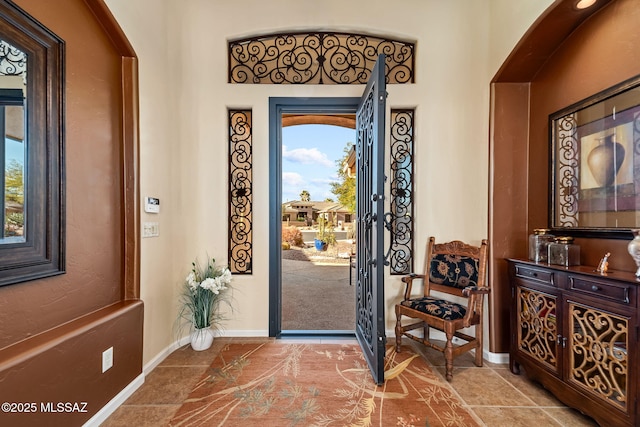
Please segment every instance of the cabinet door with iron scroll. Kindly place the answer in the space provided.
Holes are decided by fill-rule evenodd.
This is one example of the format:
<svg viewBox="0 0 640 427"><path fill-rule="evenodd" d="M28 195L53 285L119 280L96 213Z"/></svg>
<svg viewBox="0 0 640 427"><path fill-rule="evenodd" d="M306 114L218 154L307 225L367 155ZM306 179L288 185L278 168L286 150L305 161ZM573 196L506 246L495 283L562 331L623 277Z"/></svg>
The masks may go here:
<svg viewBox="0 0 640 427"><path fill-rule="evenodd" d="M561 332L562 316L561 297L555 286L555 278L552 273L532 267L520 265L516 265L512 274L512 293L514 300L515 314L512 318L512 352L519 357L530 359L532 362L559 377L561 376L562 362L562 346L563 342ZM519 367L512 356L511 361L511 368L513 372L519 372Z"/></svg>
<svg viewBox="0 0 640 427"><path fill-rule="evenodd" d="M564 304L568 321L563 339L566 344L565 381L614 411L630 415L637 411L636 404L630 397L637 394L637 357L635 353L637 338L637 315L634 311L625 307L603 306L601 298L596 305L590 298L582 298L578 295L566 295Z"/></svg>

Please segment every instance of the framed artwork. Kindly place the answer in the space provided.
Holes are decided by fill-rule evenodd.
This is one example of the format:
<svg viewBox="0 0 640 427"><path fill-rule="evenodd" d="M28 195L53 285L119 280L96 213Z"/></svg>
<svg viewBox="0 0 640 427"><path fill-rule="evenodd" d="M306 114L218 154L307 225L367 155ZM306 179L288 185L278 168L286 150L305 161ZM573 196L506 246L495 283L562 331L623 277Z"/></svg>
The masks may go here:
<svg viewBox="0 0 640 427"><path fill-rule="evenodd" d="M590 97L551 115L549 121L551 146L550 191L550 225L552 229L567 234L581 234L586 236L627 238L631 229L640 228L640 75Z"/></svg>

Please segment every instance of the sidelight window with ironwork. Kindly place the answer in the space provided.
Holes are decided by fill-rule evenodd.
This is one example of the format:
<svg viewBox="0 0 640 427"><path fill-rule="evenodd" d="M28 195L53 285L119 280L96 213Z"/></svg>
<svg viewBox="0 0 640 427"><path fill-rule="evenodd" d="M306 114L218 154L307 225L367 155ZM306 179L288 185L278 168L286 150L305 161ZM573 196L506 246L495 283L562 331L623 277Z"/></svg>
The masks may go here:
<svg viewBox="0 0 640 427"><path fill-rule="evenodd" d="M390 164L391 168L390 195L390 217L387 221L387 226L391 233L391 245L389 249L389 261L391 274L407 274L413 271L413 158L414 136L414 109L391 109L390 148Z"/></svg>
<svg viewBox="0 0 640 427"><path fill-rule="evenodd" d="M252 194L252 110L229 110L229 267L231 272L235 274L252 274L252 240L253 230L252 205L253 201Z"/></svg>
<svg viewBox="0 0 640 427"><path fill-rule="evenodd" d="M228 46L228 82L236 84L366 84L379 54L386 54L385 77L387 84L414 83L414 58L415 44L411 42L361 34L317 31L298 33L274 34L229 41Z"/></svg>

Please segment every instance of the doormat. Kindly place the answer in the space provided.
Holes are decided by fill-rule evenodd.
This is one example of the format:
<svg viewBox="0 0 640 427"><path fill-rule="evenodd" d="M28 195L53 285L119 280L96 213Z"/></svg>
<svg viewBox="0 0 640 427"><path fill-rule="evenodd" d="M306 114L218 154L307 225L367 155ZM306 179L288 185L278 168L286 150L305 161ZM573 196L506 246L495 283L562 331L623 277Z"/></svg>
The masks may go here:
<svg viewBox="0 0 640 427"><path fill-rule="evenodd" d="M391 345L386 352L385 382L381 387L375 384L358 344L295 344L278 341L265 343L235 343L226 345L216 357L204 376L195 386L170 423L171 426L259 426L263 427L302 426L473 426L479 425L441 377L434 373L429 365L409 347L403 347L401 353L396 353Z"/></svg>

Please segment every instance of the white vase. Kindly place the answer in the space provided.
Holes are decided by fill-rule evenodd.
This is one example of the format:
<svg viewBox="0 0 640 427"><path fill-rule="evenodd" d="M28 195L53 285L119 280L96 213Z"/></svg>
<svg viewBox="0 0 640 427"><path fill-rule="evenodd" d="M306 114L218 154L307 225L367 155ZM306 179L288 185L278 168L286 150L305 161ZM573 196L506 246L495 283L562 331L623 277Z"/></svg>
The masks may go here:
<svg viewBox="0 0 640 427"><path fill-rule="evenodd" d="M632 232L634 236L633 240L630 241L628 245L628 251L634 260L638 268L635 275L640 278L640 229L633 229Z"/></svg>
<svg viewBox="0 0 640 427"><path fill-rule="evenodd" d="M191 333L191 347L196 351L202 351L207 349L211 347L214 338L214 334L213 330L209 327L206 328L196 329Z"/></svg>

